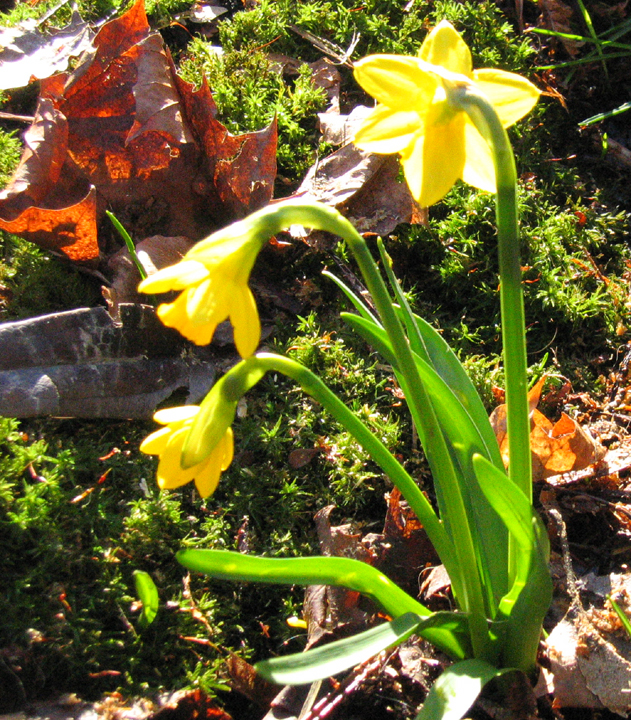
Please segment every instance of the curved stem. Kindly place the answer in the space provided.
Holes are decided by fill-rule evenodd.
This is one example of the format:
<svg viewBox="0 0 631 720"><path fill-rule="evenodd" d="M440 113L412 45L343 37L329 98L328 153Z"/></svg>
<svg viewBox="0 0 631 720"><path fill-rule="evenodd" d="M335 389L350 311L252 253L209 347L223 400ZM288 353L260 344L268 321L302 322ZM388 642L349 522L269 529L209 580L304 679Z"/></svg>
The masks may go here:
<svg viewBox="0 0 631 720"><path fill-rule="evenodd" d="M248 362L256 362L261 369L279 372L296 381L304 391L316 400L341 424L345 427L383 470L404 496L423 525L431 541L442 560L448 564L454 552L443 526L430 504L412 478L386 447L364 424L319 378L307 368L295 361L285 357L269 353L259 353Z"/></svg>

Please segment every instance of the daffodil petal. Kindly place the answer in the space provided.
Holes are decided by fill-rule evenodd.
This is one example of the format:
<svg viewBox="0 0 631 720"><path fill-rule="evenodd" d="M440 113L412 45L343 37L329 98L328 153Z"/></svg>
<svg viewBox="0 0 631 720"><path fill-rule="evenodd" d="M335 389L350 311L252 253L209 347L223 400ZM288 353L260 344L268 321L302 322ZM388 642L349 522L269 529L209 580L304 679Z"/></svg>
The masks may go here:
<svg viewBox="0 0 631 720"><path fill-rule="evenodd" d="M238 221L214 233L205 239L195 244L186 254L186 259L195 260L201 262L207 266L220 262L227 256L237 251L248 243L251 228L247 225L246 221Z"/></svg>
<svg viewBox="0 0 631 720"><path fill-rule="evenodd" d="M528 80L516 74L494 69L483 69L474 71L473 76L478 87L493 104L504 127L509 127L530 112L539 99L540 91Z"/></svg>
<svg viewBox="0 0 631 720"><path fill-rule="evenodd" d="M436 89L437 79L431 74L421 69L418 60L414 57L390 55L373 55L362 59L354 64L354 74L357 81L367 92L381 103L394 110L409 111L410 107L421 107L430 102Z"/></svg>
<svg viewBox="0 0 631 720"><path fill-rule="evenodd" d="M405 153L401 153L405 176L413 196L421 206L429 206L439 201L451 188L462 173L465 161L464 120L460 113L449 123L441 125L427 125L425 135L418 137Z"/></svg>
<svg viewBox="0 0 631 720"><path fill-rule="evenodd" d="M159 305L156 312L158 316L164 324L170 327L178 328L183 325L188 321L188 317L186 313L186 292L184 292L171 303Z"/></svg>
<svg viewBox="0 0 631 720"><path fill-rule="evenodd" d="M166 446L171 434L171 429L167 427L163 427L147 436L140 445L139 450L146 454L160 454Z"/></svg>
<svg viewBox="0 0 631 720"><path fill-rule="evenodd" d="M394 111L385 105L378 105L366 118L355 136L354 143L362 149L372 152L388 154L402 151L413 139L414 135L422 126L422 122L418 113L414 111Z"/></svg>
<svg viewBox="0 0 631 720"><path fill-rule="evenodd" d="M235 344L240 355L244 358L250 357L256 350L260 341L261 330L259 317L255 301L249 287L242 285L236 285L233 289L234 294L231 302L230 319L234 329Z"/></svg>
<svg viewBox="0 0 631 720"><path fill-rule="evenodd" d="M190 260L184 260L176 264L163 269L150 276L141 282L138 288L140 292L149 293L160 293L172 290L180 290L186 287L190 284L199 282L208 276L209 271L202 263Z"/></svg>
<svg viewBox="0 0 631 720"><path fill-rule="evenodd" d="M199 494L203 499L213 494L219 482L221 475L221 471L220 466L211 460L205 464L202 470L196 474L195 481L195 485Z"/></svg>
<svg viewBox="0 0 631 720"><path fill-rule="evenodd" d="M189 428L185 427L172 432L172 438L160 456L157 472L157 479L159 487L163 489L168 488L175 488L191 481L194 477L198 466L185 470L181 468L180 461L181 453L184 440Z"/></svg>
<svg viewBox="0 0 631 720"><path fill-rule="evenodd" d="M187 405L168 408L157 411L152 418L157 422L164 425L175 423L179 423L188 420L197 415L200 406L194 405Z"/></svg>
<svg viewBox="0 0 631 720"><path fill-rule="evenodd" d="M448 21L443 20L431 31L424 41L419 52L419 58L433 65L442 67L454 73L470 76L472 69L472 62L470 50L462 38Z"/></svg>
<svg viewBox="0 0 631 720"><path fill-rule="evenodd" d="M217 284L216 279L211 276L195 286L190 287L187 291L186 296L186 314L194 325L205 322L216 314L216 306Z"/></svg>
<svg viewBox="0 0 631 720"><path fill-rule="evenodd" d="M222 472L226 470L232 462L234 454L234 438L232 428L228 427L222 441L223 445L223 449L221 467Z"/></svg>
<svg viewBox="0 0 631 720"><path fill-rule="evenodd" d="M466 161L461 177L467 183L479 189L495 193L496 187L495 171L492 153L488 145L471 122L467 121L465 125L465 145Z"/></svg>
<svg viewBox="0 0 631 720"><path fill-rule="evenodd" d="M218 484L221 474L231 463L233 456L233 438L232 429L228 428L226 432L218 444L211 453L208 459L203 463L197 466L199 470L196 475L195 480L195 484L200 495L203 498L207 497L214 492Z"/></svg>

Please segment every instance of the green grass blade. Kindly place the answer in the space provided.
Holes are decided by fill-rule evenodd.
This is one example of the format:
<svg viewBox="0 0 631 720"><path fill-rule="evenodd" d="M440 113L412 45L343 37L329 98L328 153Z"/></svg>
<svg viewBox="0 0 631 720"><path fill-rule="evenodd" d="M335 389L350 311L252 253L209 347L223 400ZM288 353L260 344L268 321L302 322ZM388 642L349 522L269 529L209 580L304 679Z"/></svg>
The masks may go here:
<svg viewBox="0 0 631 720"><path fill-rule="evenodd" d="M106 210L106 214L125 243L130 256L137 268L143 280L147 278L147 273L137 254L134 242L127 231L114 214Z"/></svg>
<svg viewBox="0 0 631 720"><path fill-rule="evenodd" d="M626 632L628 637L631 638L631 623L629 619L617 602L609 595L607 595L607 599L608 599L612 607L616 613L623 627Z"/></svg>
<svg viewBox="0 0 631 720"><path fill-rule="evenodd" d="M631 102L626 102L615 109L592 116L577 124L581 127L586 127L623 113L631 110Z"/></svg>
<svg viewBox="0 0 631 720"><path fill-rule="evenodd" d="M530 31L541 35L551 36L578 42L591 43L595 43L604 47L610 47L624 49L631 52L631 45L624 43L619 43L613 40L604 40L600 39L594 40L593 38L557 31L548 30L543 28L531 28Z"/></svg>
<svg viewBox="0 0 631 720"><path fill-rule="evenodd" d="M402 590L386 576L368 564L348 558L330 557L268 558L220 550L190 550L178 551L176 557L179 562L190 570L201 572L216 578L277 584L302 585L329 585L348 588L373 599L390 615L395 618L409 612L428 618L432 613ZM426 627L420 634L452 657L461 659L471 654L467 616L459 614L455 616L459 623L456 629L451 625Z"/></svg>
<svg viewBox="0 0 631 720"><path fill-rule="evenodd" d="M554 64L546 65L539 65L534 68L538 70L557 69L591 63L596 61L596 59L592 57L579 58L581 59L572 60ZM621 51L619 52L615 52L603 54L602 59L606 61L613 59L630 56L628 51Z"/></svg>
<svg viewBox="0 0 631 720"><path fill-rule="evenodd" d="M135 582L136 592L142 604L142 611L138 623L140 629L146 629L154 620L157 614L159 606L159 598L156 586L149 574L143 571L135 570L133 574Z"/></svg>
<svg viewBox="0 0 631 720"><path fill-rule="evenodd" d="M363 662L386 649L398 645L413 634L423 619L414 613L406 613L396 619L352 636L305 652L274 658L257 663L254 667L257 672L268 681L283 685L298 685L311 683L335 675Z"/></svg>
<svg viewBox="0 0 631 720"><path fill-rule="evenodd" d="M444 671L436 681L430 690L420 712L415 720L459 720L465 715L476 700L485 685L491 680L505 672L482 660L470 659L456 663Z"/></svg>
<svg viewBox="0 0 631 720"><path fill-rule="evenodd" d="M602 41L598 36L593 25L590 14L584 4L583 0L577 0L584 21L592 38L592 39L595 44L598 55L602 65L604 74L608 85L609 85L609 76L603 54L602 45Z"/></svg>

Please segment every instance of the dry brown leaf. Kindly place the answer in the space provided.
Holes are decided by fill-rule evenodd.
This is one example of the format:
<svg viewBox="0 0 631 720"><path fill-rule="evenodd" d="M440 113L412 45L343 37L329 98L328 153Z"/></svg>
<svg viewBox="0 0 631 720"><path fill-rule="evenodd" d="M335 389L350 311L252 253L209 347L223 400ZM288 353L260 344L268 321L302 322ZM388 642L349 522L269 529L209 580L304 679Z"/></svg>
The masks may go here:
<svg viewBox="0 0 631 720"><path fill-rule="evenodd" d="M42 79L67 68L69 60L91 50L93 33L75 9L69 25L46 34L40 29L42 22L26 21L13 28L0 28L0 90L26 86L32 79Z"/></svg>
<svg viewBox="0 0 631 720"><path fill-rule="evenodd" d="M573 9L561 0L539 0L539 6L541 13L538 22L538 26L554 31L568 34L572 34L572 30L570 22L573 14ZM560 38L565 49L570 56L575 56L578 52L578 48L584 44L576 41L565 38Z"/></svg>
<svg viewBox="0 0 631 720"><path fill-rule="evenodd" d="M584 612L571 611L552 631L546 641L553 680L555 702L561 707L607 708L613 712L626 716L631 709L631 644L628 640L598 631Z"/></svg>
<svg viewBox="0 0 631 720"><path fill-rule="evenodd" d="M160 35L150 31L142 0L137 0L124 15L104 25L94 39L95 55L71 74L61 74L42 80L37 116L27 135L27 146L20 165L8 188L0 196L0 226L48 248L61 251L74 260L93 261L112 250L103 239L97 244L96 229L106 207L112 210L135 239L159 234L200 239L210 232L261 207L271 199L276 167L276 124L261 131L233 137L216 118L217 110L207 85L196 91L178 76ZM77 223L77 206L85 213Z"/></svg>
<svg viewBox="0 0 631 720"><path fill-rule="evenodd" d="M546 377L544 375L529 392L528 398L531 423L531 431L530 438L534 481L538 482L549 477L562 473L581 470L602 459L606 453L601 444L597 441L574 420L564 413L554 425L536 407L539 401ZM499 405L491 414L490 421L496 435L504 463L508 468L509 458L508 438L506 432L506 405Z"/></svg>
<svg viewBox="0 0 631 720"><path fill-rule="evenodd" d="M321 452L320 448L310 448L306 449L295 449L289 454L288 461L291 468L296 469L302 468L308 464Z"/></svg>
<svg viewBox="0 0 631 720"><path fill-rule="evenodd" d="M149 276L160 269L172 265L180 261L185 254L193 245L192 241L183 236L172 237L157 235L146 239L136 244L136 252L140 261ZM147 296L139 293L137 287L141 280L140 273L136 265L132 260L126 246L109 258L107 265L115 279L109 289L110 294L115 297L117 303L126 303L147 302Z"/></svg>
<svg viewBox="0 0 631 720"><path fill-rule="evenodd" d="M103 307L87 308L3 324L0 328L0 344L3 350L0 360L0 414L15 417L31 417L45 415L65 417L149 418L157 405L179 389L188 388L190 402L200 401L213 384L215 365L211 352L205 349L197 356L183 352L188 345L178 332L164 326L150 307L141 305L123 305L119 308L121 321L117 325Z"/></svg>

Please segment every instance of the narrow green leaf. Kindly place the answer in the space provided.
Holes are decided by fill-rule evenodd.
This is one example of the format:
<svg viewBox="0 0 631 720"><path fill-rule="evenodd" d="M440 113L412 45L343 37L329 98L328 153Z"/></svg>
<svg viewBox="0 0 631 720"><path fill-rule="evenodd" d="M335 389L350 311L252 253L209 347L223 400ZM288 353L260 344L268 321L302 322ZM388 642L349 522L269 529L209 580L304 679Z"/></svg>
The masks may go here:
<svg viewBox="0 0 631 720"><path fill-rule="evenodd" d="M228 551L204 549L200 550L191 549L177 552L176 559L188 569L204 573L216 578L290 585L329 585L347 588L361 593L373 599L390 615L396 618L410 612L423 617L432 618L436 616L406 593L386 576L368 564L348 558L332 557L266 558ZM470 654L468 617L459 613L451 616L448 624L444 617L423 626L419 633L453 657L460 660Z"/></svg>
<svg viewBox="0 0 631 720"><path fill-rule="evenodd" d="M137 268L141 277L143 280L147 278L147 272L144 267L137 254L134 242L128 232L112 212L106 210L106 214L125 243L130 256Z"/></svg>
<svg viewBox="0 0 631 720"><path fill-rule="evenodd" d="M254 667L266 680L284 685L295 685L306 684L338 674L364 661L388 648L399 644L413 634L423 618L413 613L406 613L392 621L344 639L305 652L282 657L274 658L257 663Z"/></svg>
<svg viewBox="0 0 631 720"><path fill-rule="evenodd" d="M476 566L483 580L483 590L486 604L485 616L494 617L499 602L509 589L506 528L479 488L471 462L472 455L479 453L503 469L497 442L485 412L478 413L479 422L474 421L463 401L468 392L457 394L454 390L465 376L467 383L471 384L455 356L441 359L441 353L451 352L442 338L432 338L426 345L430 354L454 387L450 386L444 378L418 355L414 355L418 373L432 402L442 430L452 450L452 461L458 470L456 474L467 517L467 523L452 523L447 495L450 489L444 488L440 471L434 472L435 488L443 522L455 545L467 541L462 538L469 527L472 535ZM342 317L359 334L375 347L393 366L396 374L398 370L397 362L384 330L367 319L343 312ZM447 566L452 582L458 579L459 567ZM461 572L464 583L471 576ZM447 565L448 559L441 558ZM422 441L423 434L419 432Z"/></svg>
<svg viewBox="0 0 631 720"><path fill-rule="evenodd" d="M514 585L500 603L500 615L507 618L503 651L503 664L528 672L534 667L543 619L552 600L552 584L548 567L549 553L549 542L546 530L541 520L522 491L484 458L478 455L473 458L473 464L480 487L507 527L518 548L516 555L516 575Z"/></svg>
<svg viewBox="0 0 631 720"><path fill-rule="evenodd" d="M623 627L626 632L628 637L631 638L631 623L629 619L617 602L609 595L607 595L607 599L608 599L621 622Z"/></svg>
<svg viewBox="0 0 631 720"><path fill-rule="evenodd" d="M470 659L456 663L445 670L436 681L430 690L420 712L415 720L460 720L467 712L474 703L485 685L491 680L507 671L499 670L492 665L482 660L476 659Z"/></svg>
<svg viewBox="0 0 631 720"><path fill-rule="evenodd" d="M136 592L142 604L142 611L139 619L138 624L141 629L146 629L154 620L157 614L159 603L159 598L157 588L149 574L143 571L135 570L133 574L135 582Z"/></svg>

